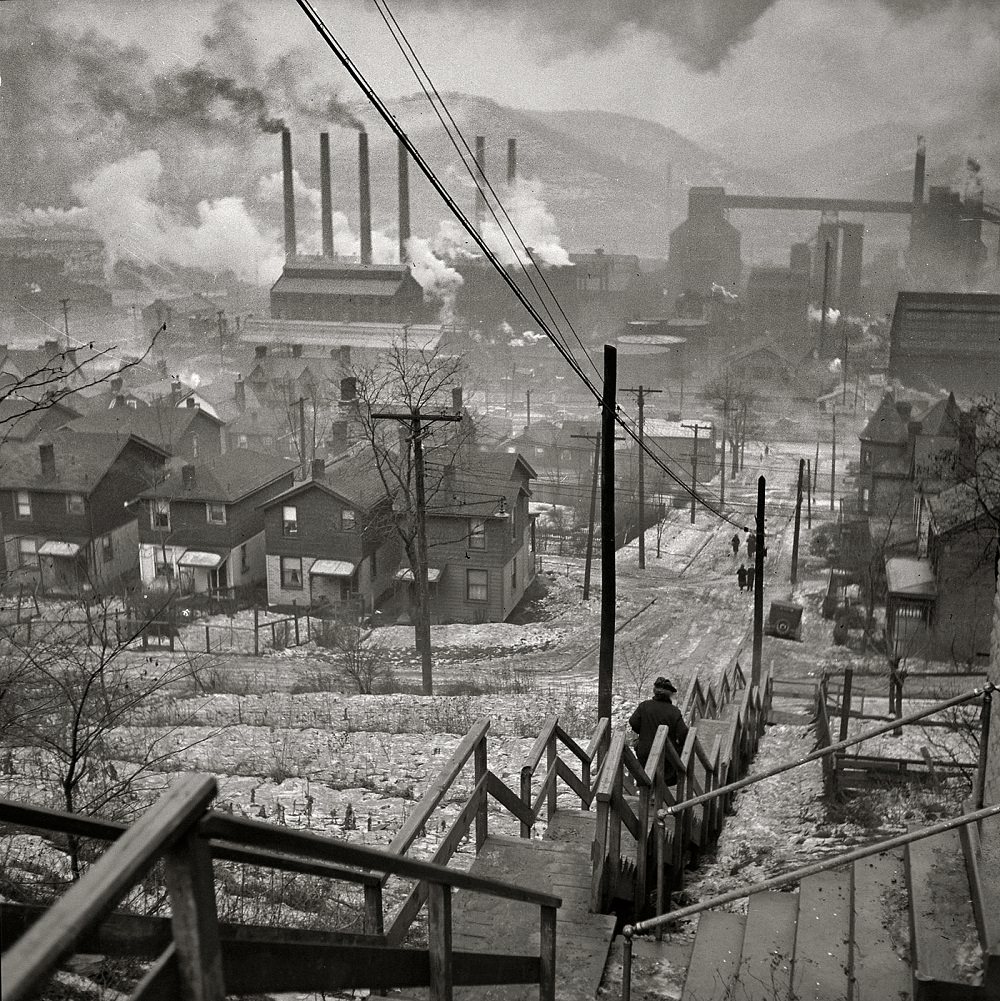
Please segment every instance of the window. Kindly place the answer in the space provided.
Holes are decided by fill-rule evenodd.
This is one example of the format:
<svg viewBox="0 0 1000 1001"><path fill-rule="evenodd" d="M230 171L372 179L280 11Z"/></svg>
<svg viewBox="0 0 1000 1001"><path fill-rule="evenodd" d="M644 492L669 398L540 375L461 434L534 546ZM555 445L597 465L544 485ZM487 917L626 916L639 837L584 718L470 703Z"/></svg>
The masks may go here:
<svg viewBox="0 0 1000 1001"><path fill-rule="evenodd" d="M16 512L18 518L32 518L31 498L28 491L17 491L16 496Z"/></svg>
<svg viewBox="0 0 1000 1001"><path fill-rule="evenodd" d="M302 589L302 569L301 558L297 557L280 557L280 565L281 585L283 589Z"/></svg>
<svg viewBox="0 0 1000 1001"><path fill-rule="evenodd" d="M155 530L159 530L170 531L170 506L168 500L160 499L156 499L151 502L151 527Z"/></svg>
<svg viewBox="0 0 1000 1001"><path fill-rule="evenodd" d="M247 435L243 434L239 434L237 438L237 447L240 449L248 449L248 440Z"/></svg>
<svg viewBox="0 0 1000 1001"><path fill-rule="evenodd" d="M869 508L869 503L870 493L869 488L866 487L862 489L861 506L861 512L867 512Z"/></svg>
<svg viewBox="0 0 1000 1001"><path fill-rule="evenodd" d="M156 548L153 553L154 563L154 576L169 579L173 578L174 569L172 564L164 552L162 548Z"/></svg>
<svg viewBox="0 0 1000 1001"><path fill-rule="evenodd" d="M77 493L66 494L66 505L68 514L75 515L83 515L85 512L85 504L84 495Z"/></svg>
<svg viewBox="0 0 1000 1001"><path fill-rule="evenodd" d="M872 464L872 453L870 449L866 448L861 451L861 462L862 468L867 469L871 468Z"/></svg>
<svg viewBox="0 0 1000 1001"><path fill-rule="evenodd" d="M341 512L341 530L347 532L354 531L356 527L356 514L354 510L346 509Z"/></svg>
<svg viewBox="0 0 1000 1001"><path fill-rule="evenodd" d="M130 398L126 400L126 407L133 409L137 409L137 400L134 398Z"/></svg>
<svg viewBox="0 0 1000 1001"><path fill-rule="evenodd" d="M512 543L516 545L518 540L516 512L513 509L510 513L511 539Z"/></svg>
<svg viewBox="0 0 1000 1001"><path fill-rule="evenodd" d="M282 534L285 536L296 536L298 533L297 508L294 506L283 506L282 511Z"/></svg>
<svg viewBox="0 0 1000 1001"><path fill-rule="evenodd" d="M488 599L488 572L485 570L467 570L467 601L474 602L486 602Z"/></svg>
<svg viewBox="0 0 1000 1001"><path fill-rule="evenodd" d="M468 544L469 549L486 550L486 519L478 518L469 519Z"/></svg>
<svg viewBox="0 0 1000 1001"><path fill-rule="evenodd" d="M37 540L30 538L20 538L18 541L18 564L22 567L29 567L37 569L39 565L37 553Z"/></svg>
<svg viewBox="0 0 1000 1001"><path fill-rule="evenodd" d="M102 539L102 559L105 564L112 562L114 558L114 549L112 536L110 534L104 536Z"/></svg>
<svg viewBox="0 0 1000 1001"><path fill-rule="evenodd" d="M240 557L241 573L245 574L248 573L250 568L249 563L249 557L246 543L240 546Z"/></svg>
<svg viewBox="0 0 1000 1001"><path fill-rule="evenodd" d="M195 433L192 437L192 458L197 459L198 455L199 447L198 437Z"/></svg>
<svg viewBox="0 0 1000 1001"><path fill-rule="evenodd" d="M207 519L208 523L222 525L226 524L226 508L224 503L206 503Z"/></svg>

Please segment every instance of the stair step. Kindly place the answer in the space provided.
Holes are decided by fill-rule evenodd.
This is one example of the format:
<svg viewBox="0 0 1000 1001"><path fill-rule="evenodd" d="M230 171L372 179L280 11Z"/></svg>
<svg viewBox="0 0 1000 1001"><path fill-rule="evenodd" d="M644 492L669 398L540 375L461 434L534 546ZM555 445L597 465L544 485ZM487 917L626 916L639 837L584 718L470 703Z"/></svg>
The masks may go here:
<svg viewBox="0 0 1000 1001"><path fill-rule="evenodd" d="M893 931L901 908L904 915L907 907L905 876L901 850L869 857L854 864L854 952L853 957L854 997L860 999L875 998L896 999L909 997L912 987L911 967L897 952L895 947L899 942L898 927Z"/></svg>
<svg viewBox="0 0 1000 1001"><path fill-rule="evenodd" d="M979 984L979 978L969 972L968 959L979 942L960 837L956 829L907 844L906 865L910 899L911 949L915 1000L960 996Z"/></svg>
<svg viewBox="0 0 1000 1001"><path fill-rule="evenodd" d="M589 811L569 809L558 809L549 822L542 840L543 845L582 851L589 854L596 832L596 811Z"/></svg>
<svg viewBox="0 0 1000 1001"><path fill-rule="evenodd" d="M738 979L733 992L734 1001L771 1001L776 998L787 998L791 985L792 958L794 950L796 921L799 903L797 893L766 892L754 895L750 899Z"/></svg>
<svg viewBox="0 0 1000 1001"><path fill-rule="evenodd" d="M739 966L746 920L743 915L719 911L706 911L700 915L695 943L682 994L682 1001L704 1001L708 999L729 997Z"/></svg>
<svg viewBox="0 0 1000 1001"><path fill-rule="evenodd" d="M798 1001L842 1001L847 998L850 978L853 868L849 866L826 871L803 879L800 886L792 983L792 996Z"/></svg>

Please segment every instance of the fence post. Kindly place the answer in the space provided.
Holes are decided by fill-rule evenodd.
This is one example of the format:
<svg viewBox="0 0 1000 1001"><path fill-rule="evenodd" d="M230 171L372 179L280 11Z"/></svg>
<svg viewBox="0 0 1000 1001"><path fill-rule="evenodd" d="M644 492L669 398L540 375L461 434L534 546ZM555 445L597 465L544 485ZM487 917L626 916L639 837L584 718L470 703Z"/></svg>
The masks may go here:
<svg viewBox="0 0 1000 1001"><path fill-rule="evenodd" d="M476 836L476 852L480 851L488 835L488 795L484 786L480 804L477 809L475 822ZM488 769L487 740L485 733L476 745L474 753L474 781L476 788L485 779Z"/></svg>
<svg viewBox="0 0 1000 1001"><path fill-rule="evenodd" d="M890 715L898 718L902 716L902 697L903 677L896 661L891 664L890 679ZM897 727L890 732L893 737L901 737L903 732L901 727Z"/></svg>
<svg viewBox="0 0 1000 1001"><path fill-rule="evenodd" d="M207 842L192 829L166 856L165 878L170 900L172 915L171 920L182 996L198 1001L223 1001L226 994L218 929L212 861Z"/></svg>
<svg viewBox="0 0 1000 1001"><path fill-rule="evenodd" d="M210 627L206 623L205 628L206 653L211 653L210 640Z"/></svg>
<svg viewBox="0 0 1000 1001"><path fill-rule="evenodd" d="M841 714L839 736L840 741L847 739L848 733L849 720L852 702L852 692L853 672L853 668L845 668L841 699Z"/></svg>
<svg viewBox="0 0 1000 1001"><path fill-rule="evenodd" d="M259 608L255 603L254 608L254 655L259 657Z"/></svg>
<svg viewBox="0 0 1000 1001"><path fill-rule="evenodd" d="M452 962L452 923L451 890L450 886L432 882L428 886L428 944L430 976L429 991L430 1001L452 1001L453 991Z"/></svg>
<svg viewBox="0 0 1000 1001"><path fill-rule="evenodd" d="M293 601L294 630L295 640L295 644L296 646L300 645L299 626L299 615L296 601Z"/></svg>

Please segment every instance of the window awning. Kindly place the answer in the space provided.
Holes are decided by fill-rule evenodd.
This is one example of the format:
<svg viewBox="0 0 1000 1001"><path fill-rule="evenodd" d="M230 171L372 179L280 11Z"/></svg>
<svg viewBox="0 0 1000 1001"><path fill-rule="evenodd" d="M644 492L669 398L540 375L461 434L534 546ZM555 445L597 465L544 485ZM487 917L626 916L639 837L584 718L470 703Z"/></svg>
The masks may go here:
<svg viewBox="0 0 1000 1001"><path fill-rule="evenodd" d="M407 567L396 571L395 579L399 581L413 582L415 578L412 568ZM427 572L428 582L435 583L439 580L443 572L443 569L429 567Z"/></svg>
<svg viewBox="0 0 1000 1001"><path fill-rule="evenodd" d="M187 550L177 562L178 566L205 568L213 569L218 567L224 561L221 555L209 552L192 550Z"/></svg>
<svg viewBox="0 0 1000 1001"><path fill-rule="evenodd" d="M354 575L355 568L355 564L345 560L331 560L321 559L315 561L312 565L309 571L311 575L345 578L349 578Z"/></svg>
<svg viewBox="0 0 1000 1001"><path fill-rule="evenodd" d="M69 557L75 557L79 552L81 547L79 544L54 540L49 540L40 545L37 550L38 555L48 556Z"/></svg>

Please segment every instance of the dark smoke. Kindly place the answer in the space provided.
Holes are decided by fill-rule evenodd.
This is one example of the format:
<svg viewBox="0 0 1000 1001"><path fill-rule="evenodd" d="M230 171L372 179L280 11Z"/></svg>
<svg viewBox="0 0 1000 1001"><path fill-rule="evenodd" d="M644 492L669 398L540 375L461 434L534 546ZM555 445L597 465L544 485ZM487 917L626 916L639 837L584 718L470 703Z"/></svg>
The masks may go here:
<svg viewBox="0 0 1000 1001"><path fill-rule="evenodd" d="M224 124L218 115L218 102L225 102L241 120L254 122L261 131L268 133L280 132L285 124L282 118L271 115L264 94L256 87L241 85L231 78L218 75L201 64L172 74L158 76L153 83L153 113L163 122L184 122L203 129L218 129Z"/></svg>

